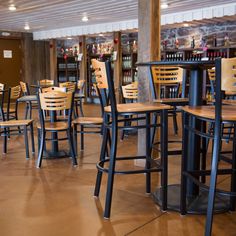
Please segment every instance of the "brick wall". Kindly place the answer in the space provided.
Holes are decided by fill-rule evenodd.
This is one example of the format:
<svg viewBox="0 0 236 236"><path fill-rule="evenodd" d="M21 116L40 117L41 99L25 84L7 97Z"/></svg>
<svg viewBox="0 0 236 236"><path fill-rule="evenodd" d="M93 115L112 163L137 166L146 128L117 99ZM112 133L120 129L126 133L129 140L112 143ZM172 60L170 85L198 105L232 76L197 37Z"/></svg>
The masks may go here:
<svg viewBox="0 0 236 236"><path fill-rule="evenodd" d="M217 42L217 46L223 46L224 44L224 38L226 34L228 34L230 42L230 46L236 46L236 22L224 22L226 23L221 23L204 25L195 27L186 27L171 29L162 30L161 34L162 44L163 46L163 42L166 41L167 43L167 48L169 49L174 48L174 41L175 35L178 39L179 43L179 48L189 48L191 45L192 36L194 36L195 42L196 47L200 47L201 40L203 37L206 41L208 47L214 46L213 45L214 37L216 34Z"/></svg>

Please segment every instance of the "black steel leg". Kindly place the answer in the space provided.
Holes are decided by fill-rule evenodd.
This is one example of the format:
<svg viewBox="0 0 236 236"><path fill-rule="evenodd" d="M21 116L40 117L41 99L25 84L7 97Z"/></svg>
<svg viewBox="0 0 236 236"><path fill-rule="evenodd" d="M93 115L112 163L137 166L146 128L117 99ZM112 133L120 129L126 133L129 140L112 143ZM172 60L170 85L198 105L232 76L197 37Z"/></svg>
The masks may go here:
<svg viewBox="0 0 236 236"><path fill-rule="evenodd" d="M40 146L38 155L37 168L40 168L41 166L42 161L43 153L45 142L45 131L41 130L40 139Z"/></svg>
<svg viewBox="0 0 236 236"><path fill-rule="evenodd" d="M8 133L9 129L5 128L4 129L4 139L3 152L5 155L7 152L7 145Z"/></svg>
<svg viewBox="0 0 236 236"><path fill-rule="evenodd" d="M25 115L25 119L27 119L28 115L29 106L28 102L26 102Z"/></svg>
<svg viewBox="0 0 236 236"><path fill-rule="evenodd" d="M201 151L202 149L201 164L201 170L206 170L206 162L207 146L207 138L202 137L201 140L202 140L201 142L202 146ZM202 127L201 125L202 132L206 133L206 122L204 121L202 121ZM201 182L204 183L206 182L206 178L204 174L202 177L201 175Z"/></svg>
<svg viewBox="0 0 236 236"><path fill-rule="evenodd" d="M29 158L29 150L28 139L28 135L27 126L24 126L24 134L25 144L26 154L26 158Z"/></svg>
<svg viewBox="0 0 236 236"><path fill-rule="evenodd" d="M83 109L82 105L83 107L82 99L82 97L79 101L79 105L81 116L84 116Z"/></svg>
<svg viewBox="0 0 236 236"><path fill-rule="evenodd" d="M210 184L208 200L207 215L206 223L205 228L205 236L210 236L212 231L213 213L214 209L215 191L217 179L218 161L219 163L220 150L221 130L220 125L215 123L215 132L214 136L215 140L214 143L212 160L211 169Z"/></svg>
<svg viewBox="0 0 236 236"><path fill-rule="evenodd" d="M178 129L177 118L176 109L174 106L173 113L173 122L174 132L176 136L178 133Z"/></svg>
<svg viewBox="0 0 236 236"><path fill-rule="evenodd" d="M105 159L107 152L107 146L109 131L109 129L104 125L103 133L103 137L101 149L100 156L100 161L105 160ZM99 195L101 183L102 177L103 172L98 170L97 175L95 187L94 194L94 196L98 197Z"/></svg>
<svg viewBox="0 0 236 236"><path fill-rule="evenodd" d="M80 129L81 143L80 147L82 151L83 149L84 151L84 126L82 125L81 124Z"/></svg>
<svg viewBox="0 0 236 236"><path fill-rule="evenodd" d="M35 147L34 136L33 123L31 123L30 126L31 138L32 152L33 153L35 153Z"/></svg>
<svg viewBox="0 0 236 236"><path fill-rule="evenodd" d="M187 167L188 163L187 164L188 156L188 142L189 138L188 136L189 132L186 128L186 125L187 127L189 123L188 114L183 111L182 114L182 141L183 139L182 146L182 151L181 170L181 193L180 200L180 211L181 215L185 215L187 211L186 206L186 197L187 193L186 189L187 183L187 178L184 173L185 172L187 171Z"/></svg>
<svg viewBox="0 0 236 236"><path fill-rule="evenodd" d="M40 129L37 129L38 141L38 152L39 154L40 146L40 138L41 140L40 133Z"/></svg>
<svg viewBox="0 0 236 236"><path fill-rule="evenodd" d="M77 165L77 161L76 157L73 143L72 130L68 129L70 130L67 130L67 132L68 140L71 151L72 158L73 162L74 167L75 166Z"/></svg>
<svg viewBox="0 0 236 236"><path fill-rule="evenodd" d="M231 192L235 193L236 191L236 174L234 170L236 170L236 125L234 125L234 129L233 144L232 161L232 166L233 172L231 176ZM231 211L235 211L236 199L236 197L235 196L231 196L230 199L230 209Z"/></svg>
<svg viewBox="0 0 236 236"><path fill-rule="evenodd" d="M75 154L78 155L78 149L77 140L78 142L77 137L77 126L75 123L74 128L74 140Z"/></svg>
<svg viewBox="0 0 236 236"><path fill-rule="evenodd" d="M151 163L150 161L151 155L150 150L151 152L150 145L151 142L150 141L151 136L150 135L150 113L147 113L146 116L146 168L148 171L151 167ZM151 176L150 172L147 172L146 175L146 193L150 193L151 191Z"/></svg>
<svg viewBox="0 0 236 236"><path fill-rule="evenodd" d="M167 210L167 193L168 175L168 114L167 110L163 110L162 112L161 121L161 141L160 139L161 147L161 156L162 170L161 175L162 199L162 209L163 211Z"/></svg>
<svg viewBox="0 0 236 236"><path fill-rule="evenodd" d="M114 177L115 165L116 161L117 143L118 129L117 124L117 120L112 120L112 135L111 146L110 157L108 175L108 180L107 187L106 200L105 205L104 218L109 218L110 216L112 199L113 187Z"/></svg>

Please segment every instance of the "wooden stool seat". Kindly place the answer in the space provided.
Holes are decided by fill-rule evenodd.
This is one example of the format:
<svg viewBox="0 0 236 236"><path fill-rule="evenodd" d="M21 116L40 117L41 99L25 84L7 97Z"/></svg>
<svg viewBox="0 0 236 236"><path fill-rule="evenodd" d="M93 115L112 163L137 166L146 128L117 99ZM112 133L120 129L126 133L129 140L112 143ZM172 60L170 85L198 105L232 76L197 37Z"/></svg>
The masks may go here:
<svg viewBox="0 0 236 236"><path fill-rule="evenodd" d="M169 105L178 103L182 105L187 105L189 103L189 99L187 98L173 98L175 99L171 98L164 98L160 99L155 99L154 102L158 102L160 103L167 104Z"/></svg>
<svg viewBox="0 0 236 236"><path fill-rule="evenodd" d="M82 124L84 125L89 124L87 125L96 124L102 124L103 122L103 118L99 117L80 117L76 118L72 123L75 124Z"/></svg>
<svg viewBox="0 0 236 236"><path fill-rule="evenodd" d="M166 109L166 110L171 108L171 106L158 103L131 103L127 104L117 104L117 112L120 113L137 113L150 112L159 110ZM110 106L106 106L104 109L105 112L109 113L111 112L111 108Z"/></svg>
<svg viewBox="0 0 236 236"><path fill-rule="evenodd" d="M195 107L185 106L186 107L182 107L182 110L195 116L214 120L215 118L215 106L199 106ZM226 106L222 106L222 120L225 121L236 121L236 118L235 107L230 105L224 105Z"/></svg>
<svg viewBox="0 0 236 236"><path fill-rule="evenodd" d="M61 121L57 122L52 122L54 123L49 122L45 122L45 129L46 131L49 130L47 131L51 130L60 131L68 129L68 123L66 122ZM39 129L41 129L41 126L39 122L37 125L38 130Z"/></svg>
<svg viewBox="0 0 236 236"><path fill-rule="evenodd" d="M33 124L33 120L10 120L8 121L0 121L0 127L2 128L7 127L22 126L27 126L31 124L32 122Z"/></svg>

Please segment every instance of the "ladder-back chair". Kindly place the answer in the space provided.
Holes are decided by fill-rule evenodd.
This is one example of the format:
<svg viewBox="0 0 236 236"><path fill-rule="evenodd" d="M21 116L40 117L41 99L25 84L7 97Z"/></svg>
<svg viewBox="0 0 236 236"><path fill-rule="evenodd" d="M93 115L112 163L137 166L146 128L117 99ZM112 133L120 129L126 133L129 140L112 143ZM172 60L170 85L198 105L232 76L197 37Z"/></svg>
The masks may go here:
<svg viewBox="0 0 236 236"><path fill-rule="evenodd" d="M62 132L66 133L66 137L58 138L57 137L57 141L63 140L67 139L70 147L73 165L77 165L77 162L74 149L72 134L72 122L73 100L73 93L68 92L54 91L48 92L43 92L38 94L39 112L40 122L37 127L38 131L39 143L40 143L38 156L37 167L40 168L41 166L45 141L52 140L46 137L46 132L53 133L57 133ZM55 119L57 111L68 111L68 116L67 121L58 121ZM46 111L50 112L51 119L46 121L44 115Z"/></svg>
<svg viewBox="0 0 236 236"><path fill-rule="evenodd" d="M144 103L118 104L116 103L114 83L112 76L112 72L110 62L100 62L94 59L92 59L92 65L95 72L97 86L100 91L108 96L105 100L109 101L110 106L106 106L107 102L104 102L104 122L103 141L100 156L100 161L97 165L98 170L96 184L94 194L97 198L99 195L102 177L102 173L108 173L107 189L106 194L106 201L104 213L104 218L110 218L112 195L113 190L114 174L137 174L146 173L146 193L151 193L150 176L151 172L161 172L162 195L163 199L162 209L166 210L167 188L167 155L166 151L167 149L166 145L167 137L167 123L166 121L167 111L170 107L169 106L156 103ZM118 126L118 123L123 124L125 118L119 118L128 115L139 115L143 114L146 122L144 125L138 125L134 128L141 128L146 129L146 152L144 156L121 157L117 157L118 128L123 128L123 126ZM151 158L150 147L150 128L154 126L150 122L150 115L154 112L161 112L161 137L163 138L162 143L161 164L156 166L151 165L153 159ZM145 159L145 168L128 170L116 170L116 161L123 161L136 160ZM107 148L109 140L109 135L111 129L111 143L110 152L107 158ZM105 163L107 163L109 167L104 167ZM132 120L138 120L137 116Z"/></svg>

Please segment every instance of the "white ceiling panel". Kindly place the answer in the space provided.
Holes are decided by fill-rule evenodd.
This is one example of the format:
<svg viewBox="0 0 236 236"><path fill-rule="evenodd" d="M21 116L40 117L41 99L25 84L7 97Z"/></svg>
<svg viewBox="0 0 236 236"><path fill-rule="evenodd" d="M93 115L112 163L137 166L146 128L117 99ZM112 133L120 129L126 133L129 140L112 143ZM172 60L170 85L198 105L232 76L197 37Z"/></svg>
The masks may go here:
<svg viewBox="0 0 236 236"><path fill-rule="evenodd" d="M26 23L30 26L30 32L46 31L56 29L88 26L89 25L104 24L113 22L130 21L138 19L138 0L0 0L0 30L23 31ZM169 8L165 10L162 10L162 14L174 14L180 12L199 9L224 4L235 3L235 0L162 0L162 2L166 2L169 4ZM15 4L17 10L11 13L8 9L10 4ZM90 20L86 23L81 20L84 15L87 15Z"/></svg>

